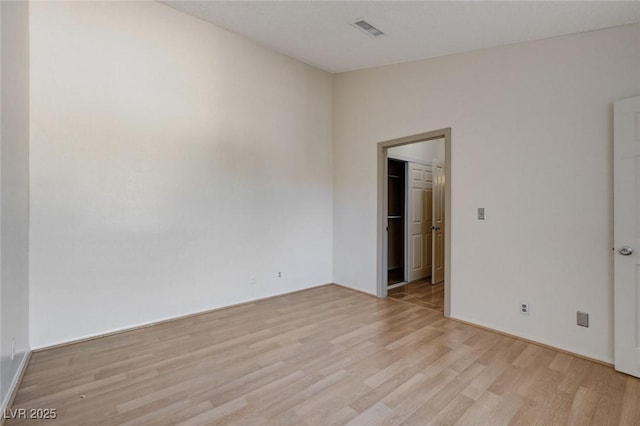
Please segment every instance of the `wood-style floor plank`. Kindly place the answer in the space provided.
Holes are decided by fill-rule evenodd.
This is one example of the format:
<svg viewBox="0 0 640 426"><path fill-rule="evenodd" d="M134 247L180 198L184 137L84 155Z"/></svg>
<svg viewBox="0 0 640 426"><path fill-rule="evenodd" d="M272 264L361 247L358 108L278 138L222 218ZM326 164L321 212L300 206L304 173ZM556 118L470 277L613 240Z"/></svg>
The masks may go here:
<svg viewBox="0 0 640 426"><path fill-rule="evenodd" d="M435 285L431 284L431 278L415 281L399 287L388 290L388 297L396 299L406 301L435 310L440 312L444 312L444 281Z"/></svg>
<svg viewBox="0 0 640 426"><path fill-rule="evenodd" d="M378 424L441 425L496 424L599 424L640 425L640 380L617 372L611 368L537 345L444 318L440 311L426 308L424 303L411 304L392 299L382 300L337 286L329 285L181 319L94 340L34 353L18 392L13 409L56 408L58 417L46 424L157 425L245 424L304 425L336 424L371 425ZM37 423L28 419L7 419L6 425Z"/></svg>

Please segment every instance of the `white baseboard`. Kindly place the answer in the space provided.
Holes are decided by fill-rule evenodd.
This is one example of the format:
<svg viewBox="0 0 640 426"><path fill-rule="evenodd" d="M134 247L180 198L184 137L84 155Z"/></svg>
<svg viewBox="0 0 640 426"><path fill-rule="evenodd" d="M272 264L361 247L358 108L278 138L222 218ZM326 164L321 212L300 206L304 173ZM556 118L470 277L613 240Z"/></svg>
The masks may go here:
<svg viewBox="0 0 640 426"><path fill-rule="evenodd" d="M486 324L475 320L471 320L457 315L449 317L450 319L500 334L552 349L564 353L594 362L608 366L613 368L614 360L609 357L603 357L597 354L587 353L583 351L543 339L537 336L532 336L525 333L517 332L502 327Z"/></svg>
<svg viewBox="0 0 640 426"><path fill-rule="evenodd" d="M23 377L29 360L31 355L31 351L26 351L23 355L22 359L14 376L10 386L0 406L0 413L4 413L8 408L9 404L12 404L14 400ZM0 422L0 425L4 423L3 418Z"/></svg>
<svg viewBox="0 0 640 426"><path fill-rule="evenodd" d="M279 297L285 295L306 291L315 288L332 285L332 283L326 283L303 288L302 289L287 291L256 299L252 299L228 305L178 315L157 319L142 323L130 325L93 334L77 337L67 340L45 344L40 344L32 345L31 352L40 352L98 339L145 328L165 323L210 313L270 299Z"/></svg>

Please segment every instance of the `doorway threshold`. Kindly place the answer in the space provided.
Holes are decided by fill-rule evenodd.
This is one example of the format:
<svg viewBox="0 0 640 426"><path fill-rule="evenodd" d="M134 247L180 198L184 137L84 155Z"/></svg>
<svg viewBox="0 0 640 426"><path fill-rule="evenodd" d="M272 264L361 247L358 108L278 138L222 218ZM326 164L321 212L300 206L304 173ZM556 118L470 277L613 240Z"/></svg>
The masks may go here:
<svg viewBox="0 0 640 426"><path fill-rule="evenodd" d="M387 290L392 289L403 286L409 283L407 281L403 281L401 282L396 283L387 286Z"/></svg>

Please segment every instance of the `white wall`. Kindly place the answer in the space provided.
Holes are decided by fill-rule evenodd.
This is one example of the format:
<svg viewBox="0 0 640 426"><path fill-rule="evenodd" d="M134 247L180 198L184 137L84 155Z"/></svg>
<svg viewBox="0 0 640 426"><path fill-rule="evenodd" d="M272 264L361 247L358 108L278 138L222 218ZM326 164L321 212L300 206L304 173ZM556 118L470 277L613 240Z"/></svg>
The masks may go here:
<svg viewBox="0 0 640 426"><path fill-rule="evenodd" d="M394 147L388 149L388 156L408 161L409 160L425 162L432 162L433 159L445 160L445 152L444 139L439 139L437 140L425 141Z"/></svg>
<svg viewBox="0 0 640 426"><path fill-rule="evenodd" d="M640 24L623 27L336 75L334 91L334 281L371 293L376 292L376 144L382 141L446 127L452 127L452 215L451 256L452 316L603 360L612 362L613 319L612 314L612 101L640 94ZM591 328L576 326L576 310L590 312ZM531 316L522 316L517 312L520 300L531 304ZM486 207L487 221L476 221L476 207Z"/></svg>
<svg viewBox="0 0 640 426"><path fill-rule="evenodd" d="M0 389L0 409L4 408L26 354L29 350L29 293L28 240L29 202L29 8L27 2L0 2L1 71L0 122L1 193L0 202ZM15 357L11 359L12 339L15 339Z"/></svg>
<svg viewBox="0 0 640 426"><path fill-rule="evenodd" d="M40 347L163 319L327 283L332 280L332 76L156 2L38 2L32 4L31 131L31 346Z"/></svg>

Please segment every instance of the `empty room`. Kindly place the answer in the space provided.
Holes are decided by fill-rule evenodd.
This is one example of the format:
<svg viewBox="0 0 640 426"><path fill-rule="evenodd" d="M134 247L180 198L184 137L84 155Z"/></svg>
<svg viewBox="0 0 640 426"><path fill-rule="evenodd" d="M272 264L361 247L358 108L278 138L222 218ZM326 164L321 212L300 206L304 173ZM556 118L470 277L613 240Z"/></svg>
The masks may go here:
<svg viewBox="0 0 640 426"><path fill-rule="evenodd" d="M0 0L0 424L125 425L373 425L377 424L444 425L639 425L640 413L640 2L636 1L12 1Z"/></svg>

